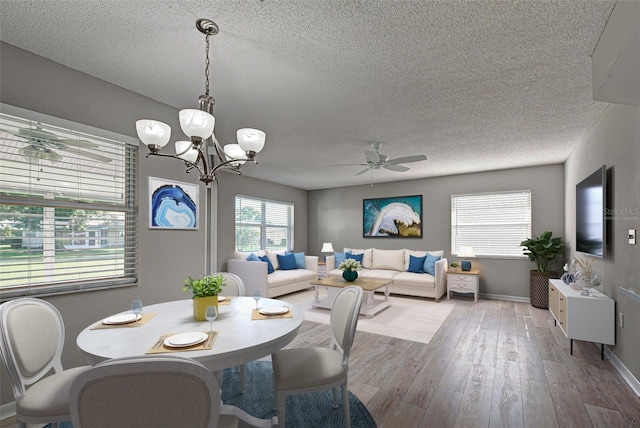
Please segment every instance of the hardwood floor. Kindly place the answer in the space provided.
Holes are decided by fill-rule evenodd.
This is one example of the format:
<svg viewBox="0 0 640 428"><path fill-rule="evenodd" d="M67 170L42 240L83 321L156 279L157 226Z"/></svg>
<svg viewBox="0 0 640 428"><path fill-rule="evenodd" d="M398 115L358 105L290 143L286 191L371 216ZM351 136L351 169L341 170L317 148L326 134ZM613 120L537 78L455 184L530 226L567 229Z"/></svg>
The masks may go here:
<svg viewBox="0 0 640 428"><path fill-rule="evenodd" d="M640 427L640 400L622 380L608 361L601 361L599 349L591 343L574 341L574 356L569 354L569 342L554 324L550 313L523 303L481 299L475 304L471 298L457 296L454 309L428 345L360 331L356 335L351 357L349 389L367 406L379 428L448 427ZM329 326L306 321L290 347L311 346L328 346ZM2 421L0 427L16 427L14 421Z"/></svg>

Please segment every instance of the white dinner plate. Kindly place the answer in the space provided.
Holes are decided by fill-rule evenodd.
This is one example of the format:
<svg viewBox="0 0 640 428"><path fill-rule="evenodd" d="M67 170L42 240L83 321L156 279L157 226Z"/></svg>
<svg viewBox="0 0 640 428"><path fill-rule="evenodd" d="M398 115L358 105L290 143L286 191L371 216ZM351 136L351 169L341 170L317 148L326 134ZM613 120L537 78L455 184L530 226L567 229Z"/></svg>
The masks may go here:
<svg viewBox="0 0 640 428"><path fill-rule="evenodd" d="M205 341L208 337L207 333L199 332L185 332L187 333L182 333L171 336L165 339L164 345L171 347L186 347L195 345Z"/></svg>
<svg viewBox="0 0 640 428"><path fill-rule="evenodd" d="M103 324L109 325L113 325L126 324L134 322L142 318L141 314L136 315L132 313L127 313L125 314L115 315L107 318L102 321Z"/></svg>
<svg viewBox="0 0 640 428"><path fill-rule="evenodd" d="M227 298L223 296L218 296L218 301L221 302L226 301Z"/></svg>
<svg viewBox="0 0 640 428"><path fill-rule="evenodd" d="M267 306L262 308L261 309L260 307L259 312L264 315L275 315L284 314L288 312L289 308L285 306Z"/></svg>

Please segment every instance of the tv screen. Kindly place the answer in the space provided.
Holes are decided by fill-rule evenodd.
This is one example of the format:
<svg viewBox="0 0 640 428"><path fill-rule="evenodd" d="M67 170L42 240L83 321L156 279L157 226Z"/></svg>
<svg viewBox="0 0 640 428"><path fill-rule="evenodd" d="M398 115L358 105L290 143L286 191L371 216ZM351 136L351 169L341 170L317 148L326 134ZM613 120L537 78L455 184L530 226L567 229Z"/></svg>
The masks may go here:
<svg viewBox="0 0 640 428"><path fill-rule="evenodd" d="M606 240L605 212L606 204L606 166L604 165L576 185L576 250L580 252L601 258L605 256Z"/></svg>

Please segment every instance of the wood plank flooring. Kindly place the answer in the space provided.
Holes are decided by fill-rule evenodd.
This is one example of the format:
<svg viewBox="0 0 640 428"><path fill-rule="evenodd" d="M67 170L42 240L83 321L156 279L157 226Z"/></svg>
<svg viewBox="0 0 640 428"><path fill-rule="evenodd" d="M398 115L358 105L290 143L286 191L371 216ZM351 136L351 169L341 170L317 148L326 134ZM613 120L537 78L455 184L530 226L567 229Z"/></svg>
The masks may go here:
<svg viewBox="0 0 640 428"><path fill-rule="evenodd" d="M365 332L357 332L351 354L349 388L367 406L379 428L472 427L608 427L640 427L640 401L619 376L608 361L601 361L599 348L590 343L574 341L574 356L569 354L569 342L554 324L550 313L523 303L481 299L475 304L471 298L457 296L455 308L428 345ZM289 347L329 346L329 326L305 321L297 337ZM16 427L14 419L2 421L0 427Z"/></svg>

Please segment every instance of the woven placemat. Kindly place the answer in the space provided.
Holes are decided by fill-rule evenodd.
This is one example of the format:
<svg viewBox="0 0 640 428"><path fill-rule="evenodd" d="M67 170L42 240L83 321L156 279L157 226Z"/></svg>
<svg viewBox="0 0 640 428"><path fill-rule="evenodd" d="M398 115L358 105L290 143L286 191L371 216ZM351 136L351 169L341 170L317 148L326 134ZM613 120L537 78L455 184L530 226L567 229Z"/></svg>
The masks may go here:
<svg viewBox="0 0 640 428"><path fill-rule="evenodd" d="M293 318L293 315L291 309L287 312L283 314L273 315L265 315L260 313L258 309L254 309L252 310L251 319L254 320L274 319L285 318Z"/></svg>
<svg viewBox="0 0 640 428"><path fill-rule="evenodd" d="M156 342L153 347L146 351L145 354L152 354L165 353L180 352L202 350L207 350L212 349L214 342L217 337L218 333L217 331L208 331L210 332L205 332L208 336L207 340L199 344L193 346L187 347L168 347L164 345L164 340L176 333L171 333L163 334Z"/></svg>
<svg viewBox="0 0 640 428"><path fill-rule="evenodd" d="M153 313L143 313L141 318L138 322L134 322L123 324L103 324L101 321L93 325L90 329L92 330L103 329L126 328L132 328L141 327L145 325L149 321L157 315Z"/></svg>

